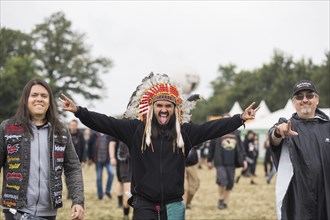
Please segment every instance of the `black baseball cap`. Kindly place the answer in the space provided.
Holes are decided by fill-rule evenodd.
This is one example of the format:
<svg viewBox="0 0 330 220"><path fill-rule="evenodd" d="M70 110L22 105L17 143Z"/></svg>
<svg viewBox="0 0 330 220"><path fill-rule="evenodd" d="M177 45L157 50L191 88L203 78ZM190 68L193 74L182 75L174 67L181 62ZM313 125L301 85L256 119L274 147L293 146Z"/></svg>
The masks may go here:
<svg viewBox="0 0 330 220"><path fill-rule="evenodd" d="M311 81L307 80L302 80L298 82L294 85L293 89L293 93L292 94L294 95L300 91L305 90L310 90L316 93L317 93L316 87L314 85Z"/></svg>

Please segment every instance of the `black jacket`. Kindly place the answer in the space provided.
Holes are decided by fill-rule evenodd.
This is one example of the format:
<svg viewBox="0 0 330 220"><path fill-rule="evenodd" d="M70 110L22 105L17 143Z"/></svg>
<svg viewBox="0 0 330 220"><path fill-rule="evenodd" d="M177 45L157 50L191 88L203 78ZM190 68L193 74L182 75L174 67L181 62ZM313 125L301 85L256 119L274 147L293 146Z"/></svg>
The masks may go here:
<svg viewBox="0 0 330 220"><path fill-rule="evenodd" d="M93 130L107 134L116 138L124 142L130 150L132 162L132 171L131 194L140 196L145 199L162 205L177 201L181 201L184 191L184 180L185 158L191 147L210 139L218 137L235 130L242 125L242 120L239 115L235 115L231 118L220 119L212 121L199 125L191 123L186 123L181 126L181 132L185 145L185 156L181 151L176 149L173 153L172 140L162 137L156 139L152 138L153 147L148 147L142 153L141 148L143 135L145 128L145 123L139 120L118 119L94 112L89 111L85 108L79 107L75 115L85 125Z"/></svg>
<svg viewBox="0 0 330 220"><path fill-rule="evenodd" d="M276 199L283 202L278 204L277 212L280 213L279 219L330 219L330 124L329 117L317 109L315 118L309 119L300 119L295 112L291 118L291 129L297 132L298 136L285 137L279 146L274 146L270 140L273 158L278 171L278 178L276 188L284 190L285 194L283 198L278 195ZM282 179L281 172L289 173L289 169L292 170L292 177ZM288 163L292 165L283 169L278 167ZM288 152L288 157L281 156L281 151ZM281 118L278 123L286 122L286 119ZM274 131L274 126L269 131L269 136Z"/></svg>

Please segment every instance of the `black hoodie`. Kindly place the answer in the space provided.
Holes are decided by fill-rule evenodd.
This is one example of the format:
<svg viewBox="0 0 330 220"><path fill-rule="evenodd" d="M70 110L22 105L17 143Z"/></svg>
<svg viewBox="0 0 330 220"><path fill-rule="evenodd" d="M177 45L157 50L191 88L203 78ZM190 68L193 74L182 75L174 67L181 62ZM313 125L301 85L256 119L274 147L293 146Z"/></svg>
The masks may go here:
<svg viewBox="0 0 330 220"><path fill-rule="evenodd" d="M98 113L89 111L85 108L79 107L75 115L86 126L96 131L110 135L124 142L129 147L132 161L132 172L131 193L152 202L163 205L181 200L184 192L184 180L185 158L191 147L210 139L218 137L233 131L242 126L242 120L238 114L232 117L215 120L199 125L192 123L186 123L181 126L181 132L185 145L185 154L179 149L173 146L173 141L169 135L160 135L156 138L151 137L152 145L142 151L141 147L143 143L143 135L145 127L145 123L139 120L118 119Z"/></svg>

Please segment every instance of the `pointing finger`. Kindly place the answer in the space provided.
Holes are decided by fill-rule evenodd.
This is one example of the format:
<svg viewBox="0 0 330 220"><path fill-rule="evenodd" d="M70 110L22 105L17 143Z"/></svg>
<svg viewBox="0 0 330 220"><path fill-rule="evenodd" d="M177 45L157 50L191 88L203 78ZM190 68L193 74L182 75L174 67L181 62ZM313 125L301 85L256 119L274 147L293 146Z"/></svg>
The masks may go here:
<svg viewBox="0 0 330 220"><path fill-rule="evenodd" d="M252 109L253 105L254 107L255 102L252 102L247 108L247 110Z"/></svg>

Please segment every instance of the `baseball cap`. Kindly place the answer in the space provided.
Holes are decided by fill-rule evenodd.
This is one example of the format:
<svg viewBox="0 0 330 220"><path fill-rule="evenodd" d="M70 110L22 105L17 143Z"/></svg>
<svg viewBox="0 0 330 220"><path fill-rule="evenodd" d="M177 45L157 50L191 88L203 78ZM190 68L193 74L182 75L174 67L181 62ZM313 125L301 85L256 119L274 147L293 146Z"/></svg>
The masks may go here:
<svg viewBox="0 0 330 220"><path fill-rule="evenodd" d="M314 85L311 81L307 80L302 80L298 82L294 85L293 89L293 93L292 94L294 95L300 91L305 90L310 90L316 93L317 93L316 87Z"/></svg>

